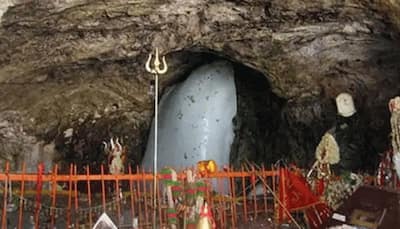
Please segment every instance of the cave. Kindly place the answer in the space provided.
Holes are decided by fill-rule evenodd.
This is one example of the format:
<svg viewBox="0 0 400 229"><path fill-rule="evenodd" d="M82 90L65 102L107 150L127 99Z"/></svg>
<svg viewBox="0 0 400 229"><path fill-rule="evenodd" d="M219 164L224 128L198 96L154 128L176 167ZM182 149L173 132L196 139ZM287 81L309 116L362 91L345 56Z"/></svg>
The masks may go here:
<svg viewBox="0 0 400 229"><path fill-rule="evenodd" d="M105 208L105 199L115 198L118 205L122 189L133 196L131 180L119 181L119 177L135 177L141 174L126 174L128 166L133 167L133 173L141 173L143 180L137 181L138 192L143 194L144 207L147 199L153 199L153 216L160 215L156 210L156 191L152 198L144 177L148 171L139 170L150 149L153 118L155 114L154 89L157 81L159 88L159 105L186 85L194 74L205 66L225 62L230 81L220 87L234 84L235 92L230 98L236 114L225 119L214 118L213 123L229 123L228 129L213 129L216 138L231 137L225 157L231 168L219 164L215 174L239 174L231 183L223 176L221 180L201 173L198 165L196 174L215 183L220 180L221 193L228 189L243 195L243 204L253 195L255 213L259 199L256 193L262 189L264 201L269 194L276 207L276 190L265 190L270 183L282 190L288 185L281 177L283 170L294 175L301 175L302 190L319 196L313 206L315 214L322 205L322 213L330 207L334 210L338 203L325 196L326 203L319 203L323 195L336 195L336 188L341 192L340 201L350 195L356 185L373 181L382 187L399 185L400 165L400 53L400 5L398 1L386 0L193 0L189 1L173 0L164 1L124 0L109 1L87 0L1 0L0 6L0 169L18 173L26 162L26 173L34 174L40 170L49 180L52 166L58 164L59 173L68 174L70 163L76 164L80 180L75 176L75 200L90 203L90 190ZM322 162L317 150L327 133L336 141L334 147L340 157L337 164ZM159 76L158 82L145 68L149 55L158 51L168 62L168 70ZM351 115L342 115L336 99L345 93L350 96L355 108ZM113 172L110 147L117 145L123 157L114 156L125 164L124 171ZM69 189L68 196L72 195L72 183L66 184L64 180L52 181L53 203L58 189ZM258 166L274 169L262 187ZM181 139L189 142L199 136L192 132L181 132ZM5 186L18 188L19 179L8 184L9 175L3 173ZM194 164L198 159L183 151L180 156ZM41 176L28 176L31 189ZM211 210L215 213L226 214L225 205ZM187 101L201 111L194 97L189 96ZM182 196L169 198L167 202L182 201ZM224 104L218 102L218 112L224 114ZM14 206L11 191L6 206ZM303 179L315 168L319 174ZM248 161L258 170L243 168ZM96 179L89 181L88 166ZM154 181L152 190L157 191L157 178L153 176ZM76 202L74 211L76 216L81 211ZM40 212L40 203L36 200L36 213ZM165 186L177 185L168 179ZM102 165L106 165L105 174L101 174ZM233 223L237 214L230 212ZM98 178L108 178L105 185ZM165 131L162 137L174 134ZM3 205L3 220L7 211ZM217 156L221 152L209 152ZM227 221L220 217L219 223Z"/></svg>
<svg viewBox="0 0 400 229"><path fill-rule="evenodd" d="M387 120L372 120L369 111L365 112L361 98L356 98L357 114L347 119L337 114L337 109L334 98L319 97L315 98L308 97L292 101L279 96L272 90L268 76L224 54L210 51L204 52L188 51L168 53L167 60L178 59L184 68L182 72L171 68L171 71L179 73L164 78L160 76L160 85L164 89L160 91L160 100L168 88L185 81L191 72L200 66L224 59L233 65L237 99L237 114L233 120L235 136L231 146L230 157L230 164L238 168L247 160L261 165L268 166L278 162L286 164L294 163L301 167L310 167L315 159L314 152L324 133L331 130L335 131L343 156L347 161L336 171L360 171L373 173L377 166L379 154L388 148L388 136L390 129ZM108 104L104 112L110 112L110 117L106 119L99 118L100 114L88 115L84 118L78 119L70 130L75 129L74 134L67 135L68 128L61 127L65 130L56 133L52 131L43 137L49 141L54 138L55 150L60 153L52 159L60 163L66 168L69 163L77 163L82 170L85 165L91 165L95 172L100 172L98 164L107 163L107 157L103 147L102 142L119 136L121 142L128 147L127 163L133 167L140 165L145 153L151 127L151 122L154 117L153 107L149 105L146 118L134 128L127 128L123 123L129 123L128 117L119 115L117 110L121 107L117 102ZM151 75L142 78L147 82L148 86L143 90L149 102L154 100L154 81ZM125 67L131 62L123 61L119 65ZM138 133L133 136L130 131ZM376 135L377 132L386 134Z"/></svg>
<svg viewBox="0 0 400 229"><path fill-rule="evenodd" d="M374 171L381 153L390 147L390 116L387 106L388 101L400 92L397 62L400 58L398 40L398 4L392 1L326 2L305 1L299 5L294 1L194 1L181 4L177 1L159 2L150 5L140 1L101 2L72 0L58 1L15 1L1 3L0 52L0 95L1 153L2 161L11 160L13 169L20 169L21 161L27 161L29 170L34 171L38 161L76 162L81 165L101 163L106 160L101 143L117 136L127 149L127 164L139 165L144 153L153 115L153 78L144 68L146 57L157 47L162 55L166 55L170 70L160 78L160 92L184 79L196 67L216 59L229 60L234 66L237 91L238 114L235 120L235 138L232 145L230 162L237 167L245 159L261 164L269 165L277 162L292 163L308 168L314 159L314 151L324 133L330 130L334 132L340 146L344 164L337 170ZM334 98L343 91L353 95L357 112L350 118L339 117Z"/></svg>
<svg viewBox="0 0 400 229"><path fill-rule="evenodd" d="M301 167L309 167L314 159L314 151L323 134L330 129L338 129L337 134L343 155L349 155L349 162L341 169L373 172L376 167L379 154L387 148L388 141L385 135L374 135L378 132L389 133L389 125L383 120L371 120L368 112L364 113L361 102L356 98L357 112L354 117L344 118L337 115L336 106L334 98L302 98L294 102L279 96L272 90L268 76L232 58L228 55L210 51L209 52L187 51L168 53L167 60L178 60L185 70L170 69L178 74L160 78L162 90L159 97L162 98L163 92L172 86L184 82L191 72L200 66L219 60L225 60L233 65L237 100L237 113L232 121L234 125L234 141L232 142L229 160L234 167L238 167L247 160L261 165L268 166L280 161L286 164L295 163ZM38 151L48 152L47 148L54 151L50 157L41 155L41 159L59 163L65 170L70 163L77 164L79 171L84 172L85 165L90 165L94 172L100 172L99 164L107 164L107 156L102 143L112 138L119 138L121 143L127 147L127 163L133 167L139 166L143 159L154 113L152 105L146 107L146 117L129 127L126 123L133 124L129 116L119 114L124 105L115 100L107 103L103 111L96 111L92 114L83 113L83 117L73 120L67 127L63 116L55 129L54 127L39 137L44 140L38 144ZM140 79L147 83L147 87L141 90L149 103L154 100L154 79L149 75ZM97 60L92 60L92 64L84 71L91 71L95 68L101 68ZM22 161L17 154L11 154L17 169ZM117 62L118 67L127 68L132 62L126 60ZM60 70L55 75L67 74ZM60 83L65 83L64 79L56 79ZM12 120L12 117L4 116L5 120ZM109 116L104 120L103 115ZM31 170L35 169L33 164Z"/></svg>
<svg viewBox="0 0 400 229"><path fill-rule="evenodd" d="M200 52L184 51L184 52L168 54L167 58L174 58L178 56L189 57L186 63L189 67L183 72L170 78L167 82L160 77L161 84L163 84L164 90L159 92L161 100L165 91L177 84L184 82L193 70L201 66L217 61L225 60L233 65L237 100L237 113L232 120L234 135L230 153L230 163L238 167L246 160L252 161L262 164L271 164L280 159L287 158L290 154L285 152L279 153L281 149L274 131L278 129L282 122L281 115L286 100L272 93L267 77L256 70L230 59L222 54L218 54L214 52ZM89 165L94 168L94 172L100 172L98 164L107 163L107 157L102 142L119 137L120 141L129 145L128 162L132 167L136 167L143 160L147 142L154 139L148 139L151 127L149 124L154 117L154 111L153 116L149 116L146 122L147 126L143 127L139 138L134 139L125 133L131 131L118 123L127 121L119 117L112 119L102 120L90 115L84 120L80 120L70 131L76 129L68 134L68 130L58 133L55 138L55 147L60 154L54 158L55 162L61 163L66 167L71 163L77 164L79 169ZM149 84L147 95L154 98L154 80L149 76ZM119 104L114 103L109 106L113 112L118 113ZM317 139L313 139L314 144Z"/></svg>

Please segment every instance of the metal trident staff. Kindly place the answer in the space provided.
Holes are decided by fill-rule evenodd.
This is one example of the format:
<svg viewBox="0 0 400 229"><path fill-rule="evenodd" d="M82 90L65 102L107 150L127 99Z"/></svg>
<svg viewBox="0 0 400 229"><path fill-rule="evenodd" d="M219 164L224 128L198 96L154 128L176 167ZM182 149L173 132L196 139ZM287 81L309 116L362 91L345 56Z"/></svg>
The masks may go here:
<svg viewBox="0 0 400 229"><path fill-rule="evenodd" d="M153 61L154 68L151 67L152 54L149 54L149 56L145 66L147 71L155 76L155 99L154 104L155 108L154 127L154 153L153 176L153 189L154 193L153 200L153 228L156 228L157 200L157 160L158 152L157 154L158 132L158 75L164 74L168 71L168 67L166 63L165 56L162 57L163 67L163 69L160 69L161 61L160 63L158 48L157 49L156 47L154 63Z"/></svg>

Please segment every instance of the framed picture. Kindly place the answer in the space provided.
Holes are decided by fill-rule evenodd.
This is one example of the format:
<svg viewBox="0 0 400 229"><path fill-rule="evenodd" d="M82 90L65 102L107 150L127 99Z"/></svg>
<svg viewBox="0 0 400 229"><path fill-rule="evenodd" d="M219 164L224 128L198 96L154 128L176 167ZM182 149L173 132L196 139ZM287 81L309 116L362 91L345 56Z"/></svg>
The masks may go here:
<svg viewBox="0 0 400 229"><path fill-rule="evenodd" d="M370 229L374 229L378 228L379 225L383 218L386 211L369 211L358 209L354 209L351 215L350 219L350 223L357 226L361 226Z"/></svg>

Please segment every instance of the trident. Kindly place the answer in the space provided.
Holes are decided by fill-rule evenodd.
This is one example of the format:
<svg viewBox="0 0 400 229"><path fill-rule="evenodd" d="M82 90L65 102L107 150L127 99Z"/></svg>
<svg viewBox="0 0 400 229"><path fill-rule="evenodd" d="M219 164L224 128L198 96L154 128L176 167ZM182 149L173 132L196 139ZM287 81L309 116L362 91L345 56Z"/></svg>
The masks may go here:
<svg viewBox="0 0 400 229"><path fill-rule="evenodd" d="M154 153L153 176L153 189L154 193L153 200L153 228L158 228L156 227L157 203L157 154L158 132L158 75L164 74L167 72L168 68L165 58L165 56L162 57L163 69L160 69L160 67L161 61L160 63L158 48L157 49L156 47L154 63L153 61L154 68L151 68L151 66L152 54L149 54L149 56L145 66L147 72L154 74L155 78L155 100L154 104L155 108L154 129Z"/></svg>

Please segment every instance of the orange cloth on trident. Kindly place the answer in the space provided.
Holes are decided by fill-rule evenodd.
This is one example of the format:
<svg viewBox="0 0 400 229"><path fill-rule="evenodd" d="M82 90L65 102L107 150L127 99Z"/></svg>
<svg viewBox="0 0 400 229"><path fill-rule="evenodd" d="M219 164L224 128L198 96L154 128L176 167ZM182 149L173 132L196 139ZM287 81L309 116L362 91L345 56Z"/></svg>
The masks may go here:
<svg viewBox="0 0 400 229"><path fill-rule="evenodd" d="M316 224L318 229L318 224L321 225L326 220L329 215L324 213L322 217L313 211L317 210L324 210L324 212L329 212L329 208L325 204L320 201L320 197L313 193L304 177L300 174L297 174L288 170L287 168L280 168L279 173L279 200L288 211L301 210L306 210L306 218L312 222L311 229ZM281 205L279 205L278 212L278 221L281 222L288 217L286 212ZM320 218L317 220L314 218Z"/></svg>

